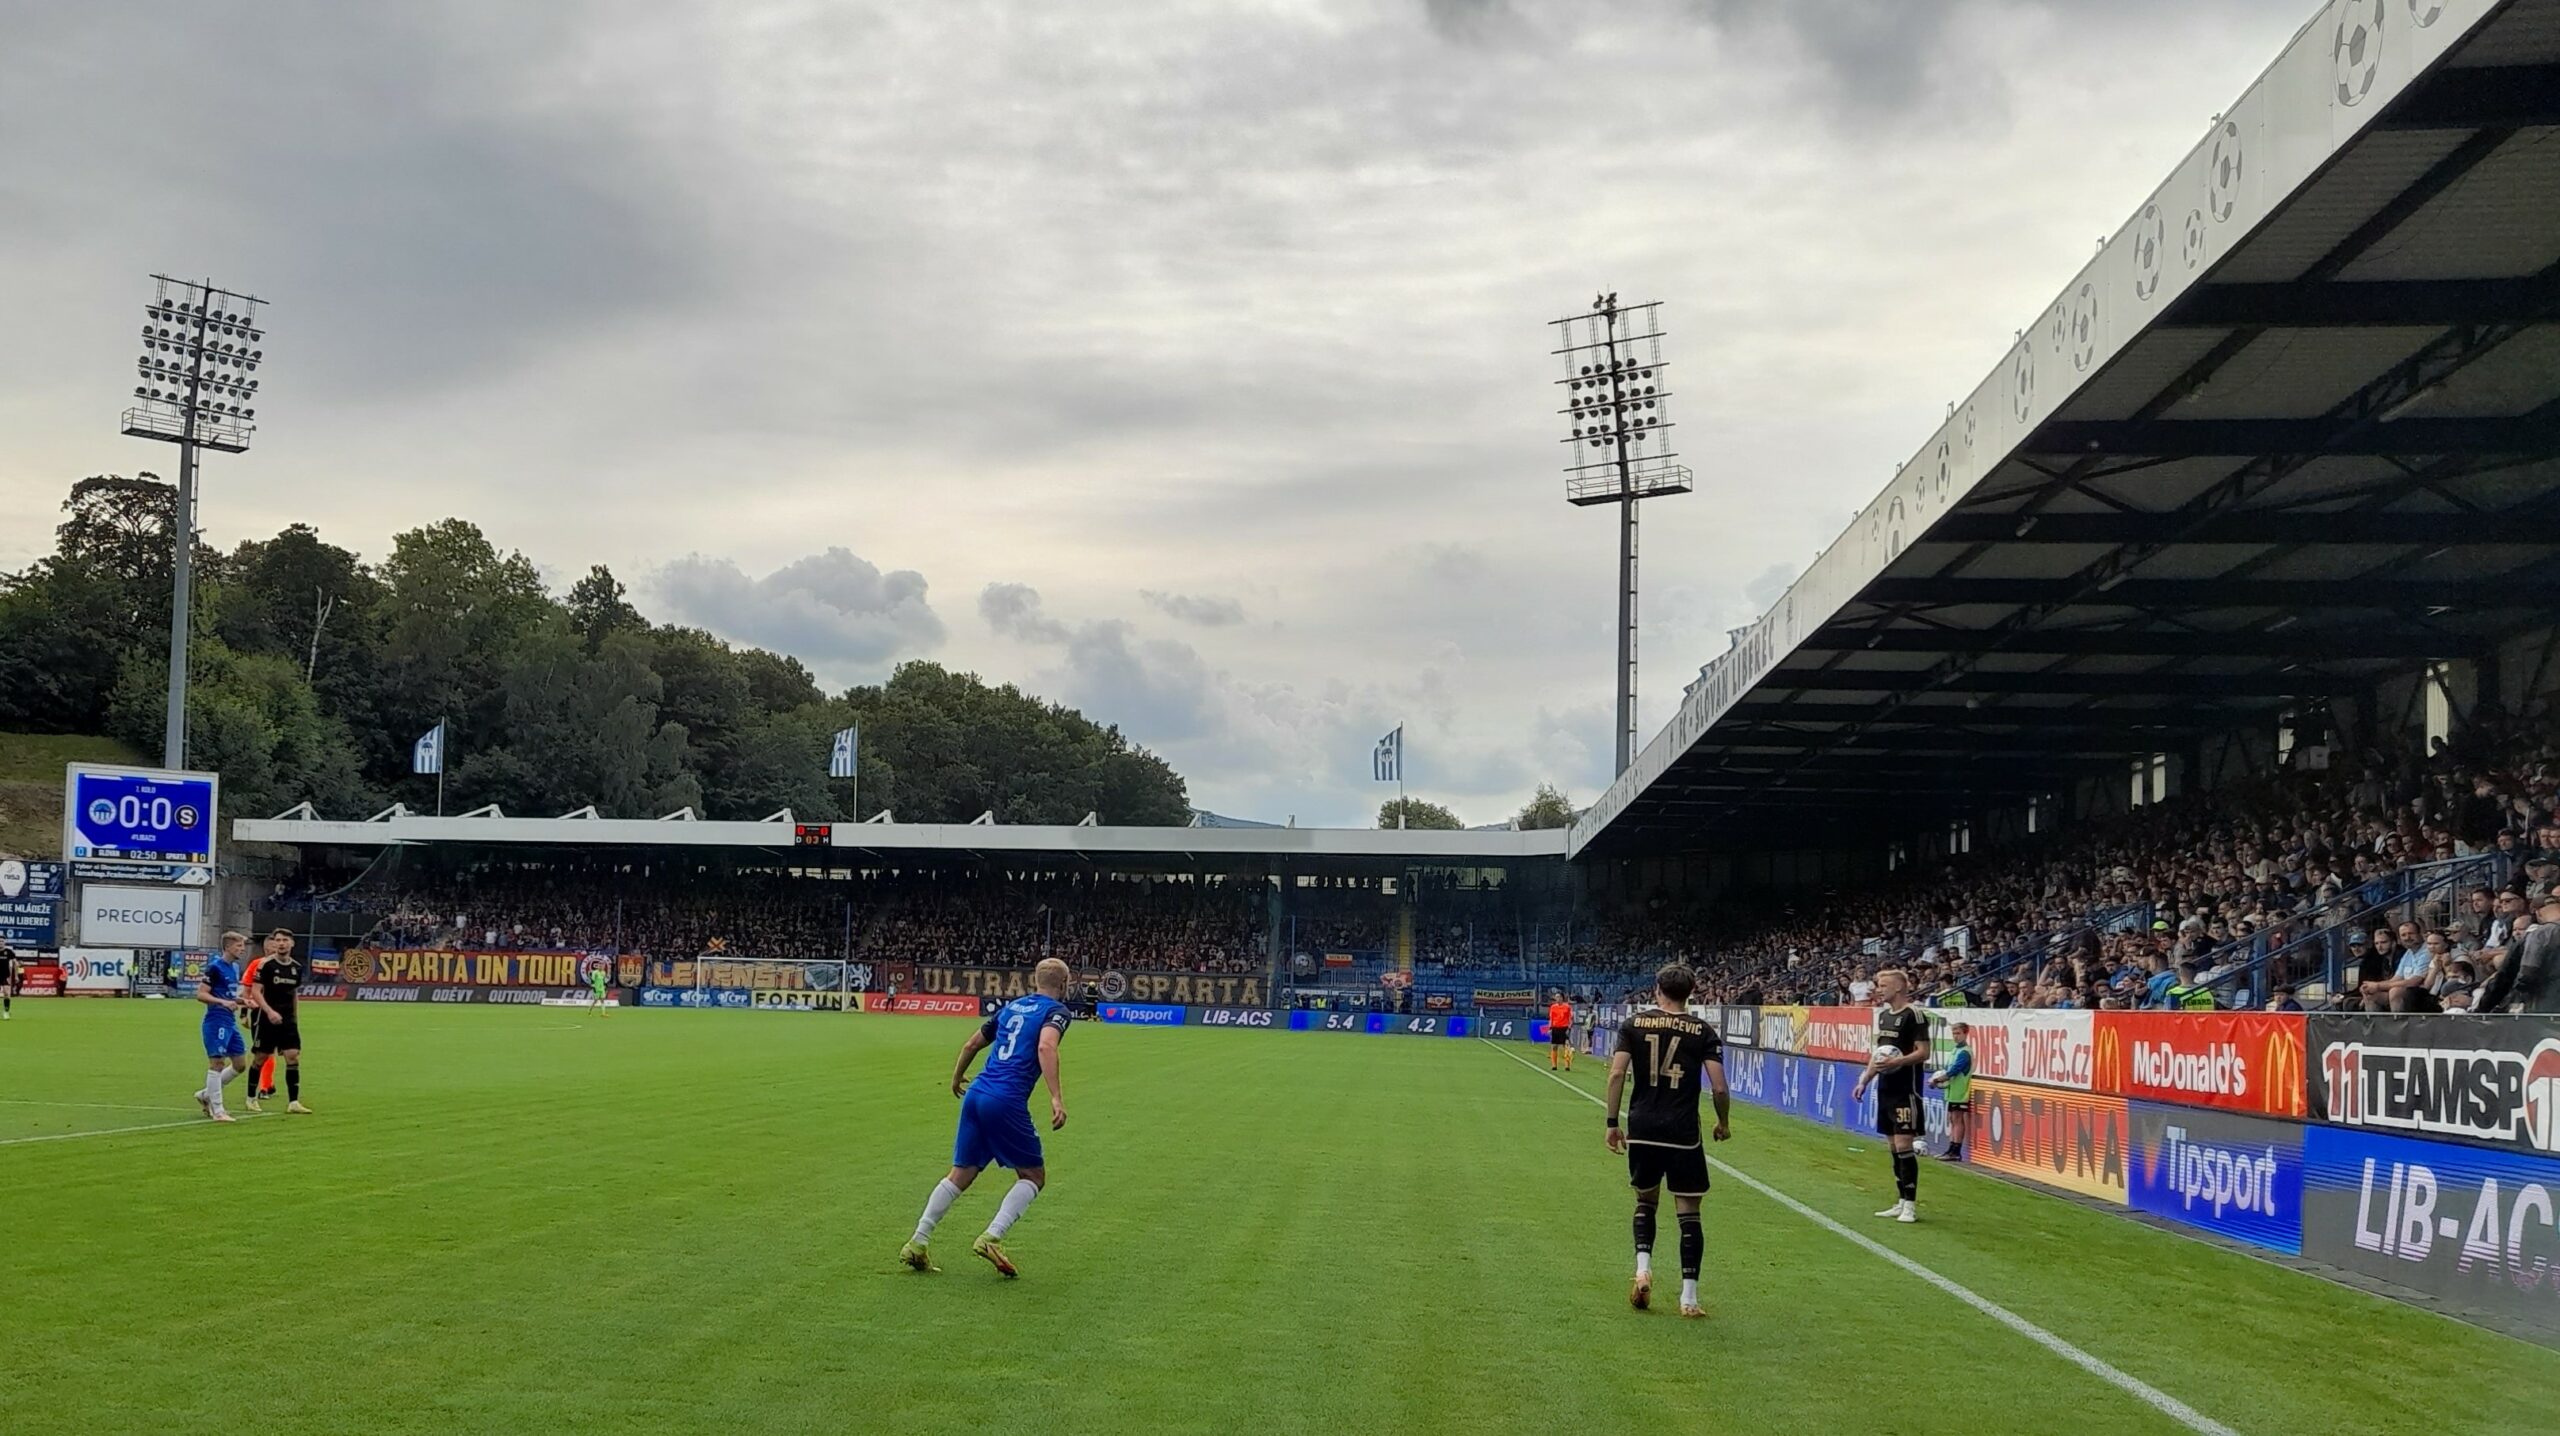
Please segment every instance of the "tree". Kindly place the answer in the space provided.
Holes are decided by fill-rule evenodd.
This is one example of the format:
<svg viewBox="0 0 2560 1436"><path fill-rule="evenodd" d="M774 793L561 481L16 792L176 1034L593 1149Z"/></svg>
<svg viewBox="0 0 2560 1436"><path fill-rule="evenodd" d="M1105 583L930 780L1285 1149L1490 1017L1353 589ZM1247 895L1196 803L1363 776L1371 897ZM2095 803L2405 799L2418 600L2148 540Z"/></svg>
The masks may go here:
<svg viewBox="0 0 2560 1436"><path fill-rule="evenodd" d="M544 592L534 564L521 553L499 554L477 527L457 518L398 534L380 573L385 587L379 606L382 723L367 757L375 772L403 768L409 740L442 717L452 717L477 734L502 729L506 698L499 681L526 635L559 609Z"/></svg>
<svg viewBox="0 0 2560 1436"><path fill-rule="evenodd" d="M1533 796L1516 815L1515 823L1521 830L1545 830L1569 827L1577 814L1569 798L1551 784L1540 783Z"/></svg>
<svg viewBox="0 0 2560 1436"><path fill-rule="evenodd" d="M1463 825L1459 818L1447 808L1416 798L1407 797L1382 802L1378 815L1378 826L1383 829L1405 828L1428 830L1461 830ZM1404 822L1398 821L1400 811Z"/></svg>
<svg viewBox="0 0 2560 1436"><path fill-rule="evenodd" d="M624 587L605 565L597 564L571 588L565 603L573 630L580 634L591 653L613 633L645 629L646 621L626 599Z"/></svg>

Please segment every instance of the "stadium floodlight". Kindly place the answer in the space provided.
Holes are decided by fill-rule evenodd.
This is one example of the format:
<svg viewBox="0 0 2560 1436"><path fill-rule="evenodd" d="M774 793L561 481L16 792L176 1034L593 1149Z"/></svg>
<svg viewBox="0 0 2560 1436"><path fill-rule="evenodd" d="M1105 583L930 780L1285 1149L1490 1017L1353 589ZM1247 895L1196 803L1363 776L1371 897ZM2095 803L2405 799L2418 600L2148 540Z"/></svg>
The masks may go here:
<svg viewBox="0 0 2560 1436"><path fill-rule="evenodd" d="M1615 772L1624 773L1637 751L1638 505L1641 499L1691 492L1692 471L1676 462L1668 403L1672 393L1663 354L1658 300L1623 306L1614 292L1597 295L1588 311L1549 322L1562 336L1563 375L1555 382L1566 389L1567 473L1567 499L1576 506L1617 504L1620 516Z"/></svg>
<svg viewBox="0 0 2560 1436"><path fill-rule="evenodd" d="M185 716L197 450L244 453L255 429L265 342L260 299L214 286L154 274L155 294L145 310L132 406L123 411L123 434L176 444L180 452L163 764L172 770L185 768Z"/></svg>

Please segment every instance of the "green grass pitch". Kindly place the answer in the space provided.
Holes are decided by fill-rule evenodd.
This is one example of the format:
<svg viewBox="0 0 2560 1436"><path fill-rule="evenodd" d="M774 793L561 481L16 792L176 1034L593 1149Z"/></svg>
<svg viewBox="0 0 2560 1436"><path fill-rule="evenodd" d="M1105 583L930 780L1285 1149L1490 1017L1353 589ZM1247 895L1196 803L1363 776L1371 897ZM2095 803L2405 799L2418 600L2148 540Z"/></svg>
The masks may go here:
<svg viewBox="0 0 2560 1436"><path fill-rule="evenodd" d="M313 1117L192 1122L200 1066L189 1004L22 1002L0 1037L0 1430L10 1433L795 1432L1384 1432L2180 1432L2171 1418L1769 1198L1724 1180L1708 1200L1707 1322L1671 1315L1673 1224L1661 1224L1667 1282L1650 1315L1626 1308L1629 1201L1591 1105L1490 1044L1460 1040L1078 1026L1064 1047L1072 1124L1048 1139L1054 1182L1007 1242L1025 1275L1005 1283L967 1253L1002 1184L969 1193L936 1237L939 1274L908 1273L893 1258L946 1159L955 1105L943 1083L966 1023L859 1015L313 1006L305 1020ZM2547 1432L2560 1355L1973 1174L1928 1166L1918 1227L1873 1222L1889 1180L1877 1146L1744 1108L1723 1158L2241 1433Z"/></svg>

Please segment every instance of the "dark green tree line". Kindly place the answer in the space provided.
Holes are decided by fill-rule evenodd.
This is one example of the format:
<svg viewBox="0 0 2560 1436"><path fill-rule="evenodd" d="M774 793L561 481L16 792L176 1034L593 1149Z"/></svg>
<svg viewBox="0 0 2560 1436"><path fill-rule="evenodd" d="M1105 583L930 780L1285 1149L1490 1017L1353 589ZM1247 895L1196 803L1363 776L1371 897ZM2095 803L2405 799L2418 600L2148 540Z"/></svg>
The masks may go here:
<svg viewBox="0 0 2560 1436"><path fill-rule="evenodd" d="M333 816L359 815L398 798L418 808L433 800L434 780L408 773L411 741L441 718L452 725L445 786L448 811L494 802L510 813L542 816L592 804L606 816L652 816L690 805L711 818L756 818L787 806L804 819L848 819L891 808L902 821L962 822L992 810L1001 822L1179 824L1189 817L1185 782L1163 760L1076 711L924 661L903 664L885 682L827 694L798 659L646 619L608 568L598 565L555 598L526 554L500 551L469 521L451 518L397 535L377 564L299 524L222 553L198 546L189 699L190 762L222 773L232 814L266 814L308 799ZM0 579L0 730L111 734L156 753L163 718L174 488L147 474L88 478L72 487L52 554ZM830 735L861 725L860 813L849 808L857 785L826 777Z"/></svg>

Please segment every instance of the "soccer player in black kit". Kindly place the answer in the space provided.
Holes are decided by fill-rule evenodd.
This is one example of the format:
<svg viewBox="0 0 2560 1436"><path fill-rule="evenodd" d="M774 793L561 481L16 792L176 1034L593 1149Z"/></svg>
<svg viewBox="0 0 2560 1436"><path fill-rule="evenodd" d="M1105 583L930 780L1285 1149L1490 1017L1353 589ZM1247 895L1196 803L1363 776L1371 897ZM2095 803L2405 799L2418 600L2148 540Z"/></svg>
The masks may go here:
<svg viewBox="0 0 2560 1436"><path fill-rule="evenodd" d="M1897 1201L1875 1215L1905 1223L1916 1222L1916 1191L1919 1163L1914 1144L1925 1128L1922 1095L1923 1068L1930 1055L1926 1015L1911 1003L1912 985L1908 974L1899 969L1888 969L1876 975L1875 991L1885 1004L1877 1009L1873 1051L1852 1092L1852 1101L1861 1098L1871 1083L1877 1090L1877 1131L1889 1141Z"/></svg>
<svg viewBox="0 0 2560 1436"><path fill-rule="evenodd" d="M1713 1140L1729 1138L1729 1096L1717 1033L1686 1009L1696 979L1690 968L1674 963L1657 973L1657 1006L1633 1014L1621 1025L1607 1083L1606 1142L1611 1151L1625 1153L1636 1197L1633 1230L1637 1265L1629 1300L1638 1311L1650 1308L1652 1251L1660 1189L1669 1185L1680 1229L1681 1316L1704 1317L1697 1286L1704 1249L1700 1207L1710 1182L1697 1105L1702 1087L1713 1092L1716 1117ZM1635 1091L1623 1131L1620 1122L1620 1100L1632 1077Z"/></svg>
<svg viewBox="0 0 2560 1436"><path fill-rule="evenodd" d="M303 966L293 953L293 934L278 928L269 934L256 967L256 979L243 989L257 1015L253 1053L262 1065L265 1059L279 1055L283 1060L289 1114L310 1114L310 1109L301 1102L300 1058L302 1045L298 1024L298 998ZM260 1109L253 1090L248 1106L252 1111Z"/></svg>

